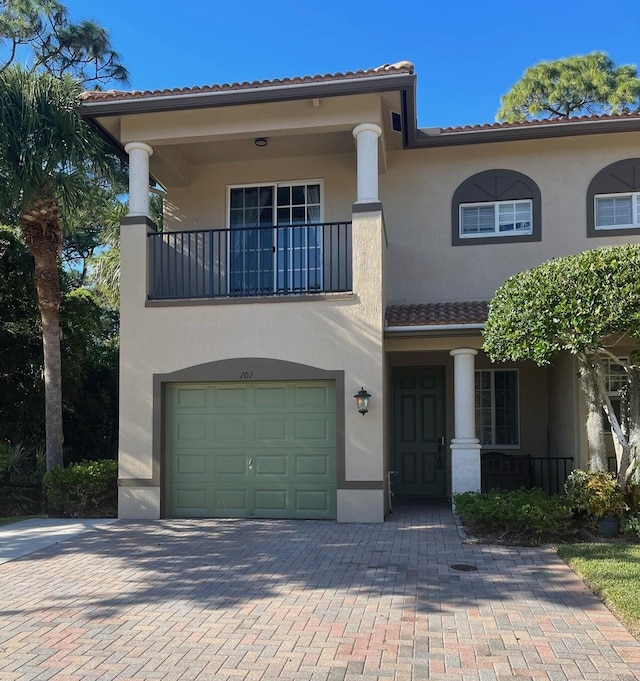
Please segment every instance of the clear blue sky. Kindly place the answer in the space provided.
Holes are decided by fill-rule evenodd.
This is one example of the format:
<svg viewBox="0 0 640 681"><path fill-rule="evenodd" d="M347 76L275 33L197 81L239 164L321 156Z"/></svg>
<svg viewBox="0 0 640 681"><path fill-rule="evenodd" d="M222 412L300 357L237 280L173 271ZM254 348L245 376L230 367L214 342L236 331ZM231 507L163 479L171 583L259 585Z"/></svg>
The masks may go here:
<svg viewBox="0 0 640 681"><path fill-rule="evenodd" d="M62 0L69 8L74 19L93 18L110 31L114 45L131 73L131 89L154 89L262 79L370 68L404 59L414 62L418 76L418 119L421 127L493 122L500 98L529 66L538 62L597 50L606 51L616 64L640 64L640 0L547 0L476 2L361 1L337 0L287 2L196 0L102 0Z"/></svg>

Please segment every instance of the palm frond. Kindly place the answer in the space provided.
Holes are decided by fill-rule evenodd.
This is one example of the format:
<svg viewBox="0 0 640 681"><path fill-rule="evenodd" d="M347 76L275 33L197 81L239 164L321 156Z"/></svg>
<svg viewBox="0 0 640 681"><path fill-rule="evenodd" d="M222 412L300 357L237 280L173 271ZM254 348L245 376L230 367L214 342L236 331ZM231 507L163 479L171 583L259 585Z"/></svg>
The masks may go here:
<svg viewBox="0 0 640 681"><path fill-rule="evenodd" d="M80 84L68 76L60 79L45 73L28 72L18 66L13 66L0 73L0 218L7 222L15 222L15 216L23 213L44 197L50 197L63 204L76 198L89 181L97 181L111 171L103 143L97 135L79 116L76 108L79 100Z"/></svg>

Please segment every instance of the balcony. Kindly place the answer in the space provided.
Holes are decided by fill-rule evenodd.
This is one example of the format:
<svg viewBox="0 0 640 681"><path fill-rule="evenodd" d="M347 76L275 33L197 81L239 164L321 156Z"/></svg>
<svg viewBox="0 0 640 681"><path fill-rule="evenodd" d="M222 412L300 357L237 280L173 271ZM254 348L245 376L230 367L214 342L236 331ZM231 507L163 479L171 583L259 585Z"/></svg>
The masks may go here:
<svg viewBox="0 0 640 681"><path fill-rule="evenodd" d="M262 296L284 296L347 292L352 291L352 261L351 222L268 227L167 232L148 235L149 289L148 300L207 299Z"/></svg>

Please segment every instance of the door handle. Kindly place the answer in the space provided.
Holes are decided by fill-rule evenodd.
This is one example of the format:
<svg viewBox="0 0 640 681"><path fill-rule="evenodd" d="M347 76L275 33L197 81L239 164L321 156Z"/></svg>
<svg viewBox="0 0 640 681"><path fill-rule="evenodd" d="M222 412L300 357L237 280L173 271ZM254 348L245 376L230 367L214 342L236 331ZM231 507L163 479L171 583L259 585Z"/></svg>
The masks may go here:
<svg viewBox="0 0 640 681"><path fill-rule="evenodd" d="M443 452L444 448L445 440L444 436L442 436L437 439L437 451L438 455L437 460L437 468L442 470L443 464Z"/></svg>
<svg viewBox="0 0 640 681"><path fill-rule="evenodd" d="M249 458L248 466L249 470L252 470L253 468L253 458Z"/></svg>

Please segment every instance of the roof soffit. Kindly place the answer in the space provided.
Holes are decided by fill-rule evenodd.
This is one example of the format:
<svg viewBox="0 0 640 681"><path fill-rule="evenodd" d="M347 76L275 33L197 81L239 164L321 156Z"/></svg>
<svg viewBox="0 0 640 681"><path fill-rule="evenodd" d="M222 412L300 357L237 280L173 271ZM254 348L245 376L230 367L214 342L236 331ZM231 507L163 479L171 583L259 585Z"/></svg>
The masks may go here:
<svg viewBox="0 0 640 681"><path fill-rule="evenodd" d="M381 101L378 95L368 94L349 97L245 105L247 106L146 113L119 117L119 141L123 144L132 141L146 142L151 145L198 143L228 139L249 138L259 136L282 136L350 130L361 122L381 123ZM114 128L112 123L104 128Z"/></svg>

